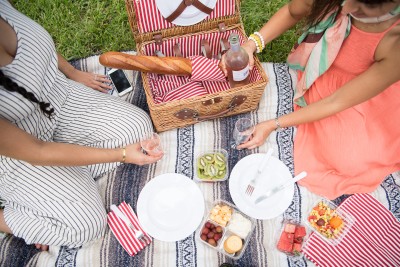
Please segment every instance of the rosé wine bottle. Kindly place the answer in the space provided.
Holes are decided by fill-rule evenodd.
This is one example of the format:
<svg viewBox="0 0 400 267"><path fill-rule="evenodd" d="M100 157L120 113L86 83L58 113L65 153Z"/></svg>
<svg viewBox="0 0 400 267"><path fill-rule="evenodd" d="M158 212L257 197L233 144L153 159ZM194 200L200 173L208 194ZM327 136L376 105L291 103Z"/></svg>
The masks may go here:
<svg viewBox="0 0 400 267"><path fill-rule="evenodd" d="M249 57L247 52L240 46L240 42L239 37L237 33L232 33L229 38L230 45L230 49L226 52L225 57L225 62L228 74L228 80L230 84L231 88L245 85L249 83Z"/></svg>

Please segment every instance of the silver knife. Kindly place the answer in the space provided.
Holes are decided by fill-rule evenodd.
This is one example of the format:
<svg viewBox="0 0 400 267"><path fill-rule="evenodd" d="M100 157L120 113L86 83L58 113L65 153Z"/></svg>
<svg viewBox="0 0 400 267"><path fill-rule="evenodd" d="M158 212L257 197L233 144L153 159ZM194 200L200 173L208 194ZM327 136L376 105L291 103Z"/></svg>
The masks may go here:
<svg viewBox="0 0 400 267"><path fill-rule="evenodd" d="M302 179L307 176L307 172L303 171L292 179L289 180L284 183L269 190L264 194L257 198L254 203L257 204L262 201L270 197L276 193L282 190L296 182Z"/></svg>

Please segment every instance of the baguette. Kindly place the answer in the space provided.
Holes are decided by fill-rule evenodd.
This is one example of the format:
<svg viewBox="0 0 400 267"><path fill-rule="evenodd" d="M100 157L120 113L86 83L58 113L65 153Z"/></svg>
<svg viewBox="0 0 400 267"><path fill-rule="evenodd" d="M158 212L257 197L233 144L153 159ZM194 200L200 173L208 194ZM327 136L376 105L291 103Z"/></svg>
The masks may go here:
<svg viewBox="0 0 400 267"><path fill-rule="evenodd" d="M183 76L187 76L191 75L192 69L191 61L189 59L181 57L167 57L145 56L130 55L125 53L117 52L106 52L100 56L99 60L101 65L108 67L129 70L134 70L143 72L147 72L159 74L165 74Z"/></svg>

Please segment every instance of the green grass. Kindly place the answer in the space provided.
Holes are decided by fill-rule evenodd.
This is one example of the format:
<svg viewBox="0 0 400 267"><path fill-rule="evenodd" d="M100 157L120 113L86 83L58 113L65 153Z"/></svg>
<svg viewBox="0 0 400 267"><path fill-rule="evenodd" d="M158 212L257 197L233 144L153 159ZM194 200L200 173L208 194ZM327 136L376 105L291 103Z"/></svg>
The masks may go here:
<svg viewBox="0 0 400 267"><path fill-rule="evenodd" d="M124 0L18 0L14 0L13 3L17 9L42 25L52 36L56 44L57 50L69 60L88 56L94 54L99 54L108 51L113 51L132 50L136 48L129 25ZM246 32L248 35L261 28L264 23L282 6L288 1L284 0L242 0L241 8L241 12ZM286 60L287 55L296 39L294 31L289 31L271 43L263 53L259 55L261 61L276 62L282 62Z"/></svg>

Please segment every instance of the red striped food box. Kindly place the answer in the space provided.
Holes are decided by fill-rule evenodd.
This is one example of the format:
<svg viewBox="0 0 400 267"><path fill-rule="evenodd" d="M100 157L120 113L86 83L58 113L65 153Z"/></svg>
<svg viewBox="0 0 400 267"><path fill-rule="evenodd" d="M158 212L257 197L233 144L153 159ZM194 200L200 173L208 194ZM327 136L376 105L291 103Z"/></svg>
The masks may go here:
<svg viewBox="0 0 400 267"><path fill-rule="evenodd" d="M351 228L339 243L335 245L328 242L315 233L311 234L303 251L306 257L318 266L400 266L400 223L386 207L369 194L356 194L346 199L339 207L341 211L351 215L354 219L354 223Z"/></svg>
<svg viewBox="0 0 400 267"><path fill-rule="evenodd" d="M141 250L147 246L151 243L151 237L146 233L144 231L140 225L138 219L131 206L125 202L122 202L118 207L122 213L126 215L136 229L140 229L146 236L146 241L142 243L136 238L132 229L128 227L124 221L119 218L111 211L108 213L107 220L109 226L115 237L130 256L134 256Z"/></svg>

